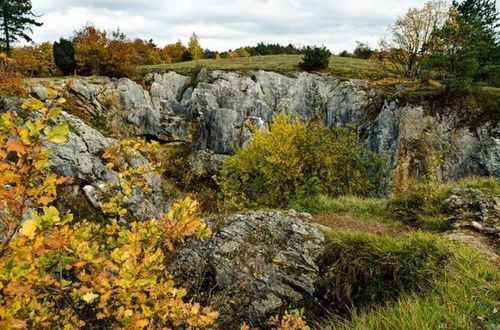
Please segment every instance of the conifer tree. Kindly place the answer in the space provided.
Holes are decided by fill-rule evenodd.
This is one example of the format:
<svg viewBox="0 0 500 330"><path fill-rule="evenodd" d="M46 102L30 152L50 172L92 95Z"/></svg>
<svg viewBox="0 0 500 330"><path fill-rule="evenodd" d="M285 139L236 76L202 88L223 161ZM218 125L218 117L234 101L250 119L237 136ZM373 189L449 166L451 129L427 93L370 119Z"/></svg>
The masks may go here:
<svg viewBox="0 0 500 330"><path fill-rule="evenodd" d="M63 73L65 75L73 74L76 68L75 51L72 42L61 37L59 42L54 42L53 49L54 58L54 62Z"/></svg>
<svg viewBox="0 0 500 330"><path fill-rule="evenodd" d="M36 21L35 16L32 11L32 7L31 0L2 0L0 3L0 20L2 37L0 39L7 54L10 58L12 50L12 43L19 40L21 38L28 42L32 40L28 33L32 33L32 26L40 26L43 24Z"/></svg>

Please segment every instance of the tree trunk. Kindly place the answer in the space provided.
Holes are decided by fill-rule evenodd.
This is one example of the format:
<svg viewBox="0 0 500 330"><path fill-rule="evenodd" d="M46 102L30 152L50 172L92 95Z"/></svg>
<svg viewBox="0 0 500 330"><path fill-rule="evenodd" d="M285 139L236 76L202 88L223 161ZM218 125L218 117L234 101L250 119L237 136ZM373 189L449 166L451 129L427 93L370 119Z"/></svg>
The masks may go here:
<svg viewBox="0 0 500 330"><path fill-rule="evenodd" d="M5 36L6 46L6 53L9 58L11 57L11 52L10 37L9 33L8 20L4 10L3 12L2 10L3 20L3 27Z"/></svg>

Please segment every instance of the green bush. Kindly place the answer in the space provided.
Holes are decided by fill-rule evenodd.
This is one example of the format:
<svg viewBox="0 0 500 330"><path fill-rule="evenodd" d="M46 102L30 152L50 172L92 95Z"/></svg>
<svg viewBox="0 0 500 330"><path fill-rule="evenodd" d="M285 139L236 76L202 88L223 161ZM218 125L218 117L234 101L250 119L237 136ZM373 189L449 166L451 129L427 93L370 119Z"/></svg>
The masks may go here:
<svg viewBox="0 0 500 330"><path fill-rule="evenodd" d="M434 280L443 276L445 266L452 256L452 252L444 240L436 240L436 237L428 234L411 234L397 238L382 237L368 234L336 233L328 233L327 238L327 246L319 262L322 278L318 292L322 293L320 300L343 313L347 313L352 307L360 308L375 304L382 304L395 299L405 293L420 293L432 289Z"/></svg>
<svg viewBox="0 0 500 330"><path fill-rule="evenodd" d="M360 42L357 41L357 45L353 53L353 56L356 58L364 59L368 59L372 56L374 52L370 47L368 44Z"/></svg>
<svg viewBox="0 0 500 330"><path fill-rule="evenodd" d="M305 48L303 57L302 62L299 63L299 67L304 70L309 71L314 71L326 69L328 68L330 59L333 54L325 47L315 47L317 46L311 47L309 46Z"/></svg>
<svg viewBox="0 0 500 330"><path fill-rule="evenodd" d="M315 195L321 192L330 196L349 194L364 194L374 190L372 181L363 174L366 165L362 158L364 150L357 142L356 136L350 129L329 129L319 121L303 122L284 113L280 113L273 118L273 123L266 129L256 133L247 147L237 150L235 155L225 161L217 180L226 203L231 207L241 208L264 207L286 207L290 201L306 196Z"/></svg>

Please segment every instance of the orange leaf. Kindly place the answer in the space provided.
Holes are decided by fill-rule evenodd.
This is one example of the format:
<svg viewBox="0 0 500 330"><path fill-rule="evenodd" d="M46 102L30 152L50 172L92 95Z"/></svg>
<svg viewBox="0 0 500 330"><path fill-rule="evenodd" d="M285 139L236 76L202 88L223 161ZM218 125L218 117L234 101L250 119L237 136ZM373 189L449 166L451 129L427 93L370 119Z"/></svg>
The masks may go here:
<svg viewBox="0 0 500 330"><path fill-rule="evenodd" d="M26 149L23 143L19 140L15 140L11 139L12 140L8 140L6 144L7 150L12 152L16 152L20 155L24 154L26 153Z"/></svg>

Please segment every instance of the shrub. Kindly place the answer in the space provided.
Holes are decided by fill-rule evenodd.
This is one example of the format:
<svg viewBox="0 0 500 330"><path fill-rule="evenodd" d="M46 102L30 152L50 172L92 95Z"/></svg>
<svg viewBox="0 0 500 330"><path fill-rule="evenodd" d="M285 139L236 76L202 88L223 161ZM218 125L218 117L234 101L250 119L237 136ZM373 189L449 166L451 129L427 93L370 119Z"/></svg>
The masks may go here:
<svg viewBox="0 0 500 330"><path fill-rule="evenodd" d="M52 100L53 107L47 107L40 101L32 99L23 104L24 111L37 111L41 116L31 116L31 120L25 121L15 112L5 112L0 118L0 203L1 219L0 232L3 247L0 256L0 328L35 328L40 329L63 328L127 328L132 329L186 327L206 328L212 325L217 314L195 303L183 301L187 291L175 286L164 259L188 236L204 237L210 232L196 215L196 202L188 198L173 204L168 212L153 220L124 222L127 211L123 206L124 197L139 189L145 194L150 190L143 176L157 167L133 166L127 162L127 158L138 154L137 149L149 148L153 151L157 145L135 140L125 140L114 143L103 156L109 162L106 166L119 172L118 181L106 186L117 191L100 205L106 217L104 222L85 221L74 223L71 211L62 212L54 206L57 195L57 186L72 181L50 172L49 151L43 147L50 143L64 143L69 129L67 123L61 122L49 128L48 124L59 116L63 99Z"/></svg>
<svg viewBox="0 0 500 330"><path fill-rule="evenodd" d="M17 97L25 95L27 92L25 87L23 84L23 77L21 73L15 72L0 72L0 94L7 96L17 96Z"/></svg>
<svg viewBox="0 0 500 330"><path fill-rule="evenodd" d="M193 60L193 56L189 50L187 50L183 52L181 56L181 61L185 62L186 61L191 61Z"/></svg>
<svg viewBox="0 0 500 330"><path fill-rule="evenodd" d="M347 51L348 50L344 50L338 54L340 55L338 56L343 57L352 57L352 54Z"/></svg>
<svg viewBox="0 0 500 330"><path fill-rule="evenodd" d="M317 46L311 47L309 46L305 48L303 57L302 62L299 63L299 67L304 70L309 71L323 70L328 68L330 59L332 55L330 51L324 47L315 47Z"/></svg>
<svg viewBox="0 0 500 330"><path fill-rule="evenodd" d="M295 198L321 192L333 196L345 194L361 194L369 189L371 182L363 176L362 148L357 142L356 136L348 129L328 129L319 120L305 123L282 112L273 117L273 123L266 129L255 134L247 147L237 150L235 155L226 160L217 179L224 198L229 206L246 208L259 206L274 207L284 207Z"/></svg>
<svg viewBox="0 0 500 330"><path fill-rule="evenodd" d="M368 59L372 56L374 52L370 47L368 44L357 41L357 45L353 53L353 56L357 58L364 59Z"/></svg>

